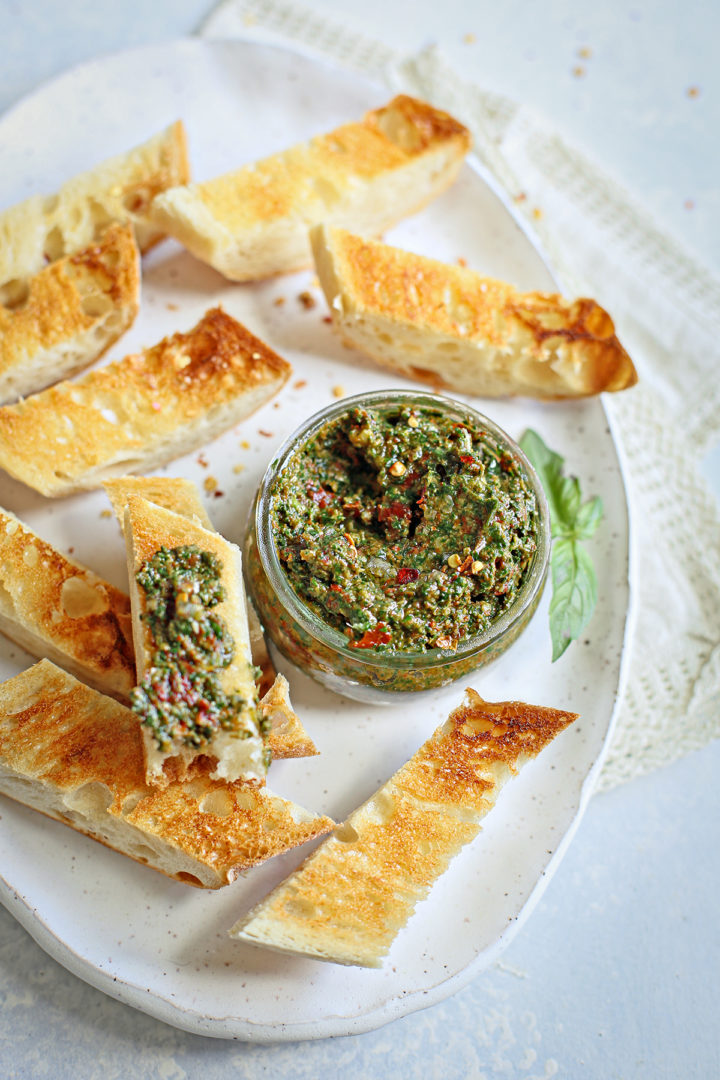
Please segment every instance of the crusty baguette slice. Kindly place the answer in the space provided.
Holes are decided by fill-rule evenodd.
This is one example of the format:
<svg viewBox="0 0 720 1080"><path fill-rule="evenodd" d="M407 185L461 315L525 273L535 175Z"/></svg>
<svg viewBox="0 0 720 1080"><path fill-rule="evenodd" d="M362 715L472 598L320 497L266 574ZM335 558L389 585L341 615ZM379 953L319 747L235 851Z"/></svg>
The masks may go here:
<svg viewBox="0 0 720 1080"><path fill-rule="evenodd" d="M591 299L568 300L556 294L518 292L509 284L333 228L318 226L310 232L315 264L335 325L345 343L366 353L383 366L412 379L427 381L433 386L486 397L518 395L544 399L581 397L631 387L638 379L632 361L616 337L614 325L608 313Z"/></svg>
<svg viewBox="0 0 720 1080"><path fill-rule="evenodd" d="M203 772L187 783L173 782L158 790L145 784L142 740L137 719L127 708L78 682L45 660L0 686L0 792L182 882L205 888L218 888L234 880L240 872L329 831L334 823L255 785L214 780Z"/></svg>
<svg viewBox="0 0 720 1080"><path fill-rule="evenodd" d="M36 195L0 213L0 303L12 305L24 291L26 279L41 271L48 263L87 248L96 242L108 224L118 221L131 223L138 246L143 253L164 235L150 219L148 212L153 198L167 188L188 182L189 176L185 132L180 120L139 146L106 160L92 169L77 175L66 182L54 196Z"/></svg>
<svg viewBox="0 0 720 1080"><path fill-rule="evenodd" d="M173 236L197 256L231 280L246 281L296 269L312 264L307 232L309 225L323 221L351 226L369 234L379 234L399 220L423 207L452 183L471 144L468 130L446 113L407 96L398 96L385 106L367 113L362 121L352 123L210 181L173 188L154 199L153 211L158 227Z"/></svg>
<svg viewBox="0 0 720 1080"><path fill-rule="evenodd" d="M502 785L529 759L538 754L556 735L577 718L575 714L516 702L488 703L470 689L465 700L392 778L350 817L293 873L230 930L232 938L281 951L344 964L379 967L397 933L459 850L478 834L482 819L494 805Z"/></svg>
<svg viewBox="0 0 720 1080"><path fill-rule="evenodd" d="M73 374L97 360L133 322L139 307L140 280L138 251L130 225L109 225L98 242L76 254L59 259L27 280L27 293L12 307L0 307L0 404L25 396Z"/></svg>
<svg viewBox="0 0 720 1080"><path fill-rule="evenodd" d="M260 697L259 706L264 718L270 725L268 740L273 759L302 757L316 755L318 751L291 705L287 680L276 673L268 654L262 630L251 603L247 602L249 639L253 664L262 673L255 679ZM139 477L127 476L107 480L104 485L118 520L124 525L126 507L131 496L140 496L157 505L193 520L211 531L213 526L202 502L196 485L187 479L174 477Z"/></svg>
<svg viewBox="0 0 720 1080"><path fill-rule="evenodd" d="M182 779L200 758L213 760L212 778L264 781L268 763L250 650L240 550L213 531L207 530L186 517L167 510L139 496L130 496L125 512L124 533L127 547L131 605L138 687L151 687L159 681L162 673L156 661L158 645L152 630L153 603L137 576L158 553L191 547L215 557L219 566L223 598L211 609L213 617L223 623L231 636L233 644L232 657L217 673L219 688L228 695L237 695L238 702L225 727L208 719L211 735L193 742L191 734L153 732L152 713L144 709L143 693L133 692L133 706L142 719L147 778L149 783L165 783L169 774ZM185 675L197 668L194 660L181 649L178 655L180 672ZM190 706L193 717L202 723L205 707L202 703ZM172 761L172 772L168 773L164 763ZM197 617L188 615L186 621Z"/></svg>
<svg viewBox="0 0 720 1080"><path fill-rule="evenodd" d="M136 680L129 597L88 569L57 551L9 512L0 508L0 631L35 656L48 657L88 684L121 700L127 700Z"/></svg>
<svg viewBox="0 0 720 1080"><path fill-rule="evenodd" d="M190 332L173 334L152 348L89 372L74 382L62 382L22 402L0 408L0 468L46 496L59 496L100 486L107 477L134 471L149 471L204 444L254 412L279 391L291 373L290 365L219 308L210 310Z"/></svg>

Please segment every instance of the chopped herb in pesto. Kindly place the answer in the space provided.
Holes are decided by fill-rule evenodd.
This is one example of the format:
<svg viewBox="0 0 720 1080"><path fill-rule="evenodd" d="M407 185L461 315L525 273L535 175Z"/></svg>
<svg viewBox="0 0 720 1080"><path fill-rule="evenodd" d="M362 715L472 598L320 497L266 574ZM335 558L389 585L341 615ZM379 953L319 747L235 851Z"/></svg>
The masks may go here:
<svg viewBox="0 0 720 1080"><path fill-rule="evenodd" d="M163 547L137 572L137 583L145 592L146 612L143 617L151 633L153 648L152 662L142 682L132 693L132 708L152 731L160 749L165 749L176 739L196 748L211 740L219 729L232 730L240 737L249 737L251 730L236 730L238 714L246 703L241 695L226 693L220 685L219 673L233 661L234 641L223 620L211 610L224 599L225 592L221 582L221 566L215 554L191 545L170 549Z"/></svg>
<svg viewBox="0 0 720 1080"><path fill-rule="evenodd" d="M316 615L345 634L350 646L392 652L452 649L484 631L506 610L517 594L536 549L536 499L518 459L496 444L490 434L432 408L403 407L372 410L357 407L331 420L293 454L274 483L271 504L271 524L281 564L295 592Z"/></svg>

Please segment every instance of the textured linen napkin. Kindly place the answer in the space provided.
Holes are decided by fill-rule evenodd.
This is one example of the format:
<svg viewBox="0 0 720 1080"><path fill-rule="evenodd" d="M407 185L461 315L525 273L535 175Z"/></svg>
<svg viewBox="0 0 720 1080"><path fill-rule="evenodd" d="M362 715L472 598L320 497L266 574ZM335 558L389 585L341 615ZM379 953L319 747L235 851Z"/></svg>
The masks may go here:
<svg viewBox="0 0 720 1080"><path fill-rule="evenodd" d="M593 296L612 313L620 337L637 364L640 385L605 401L624 454L633 533L633 581L636 621L629 647L625 692L618 706L614 733L595 789L604 789L661 766L720 735L720 513L698 466L702 455L720 439L720 282L655 225L641 206L531 109L459 79L433 47L407 58L298 5L278 0L223 0L200 31L207 37L236 37L295 46L306 53L322 56L396 89L412 93L454 113L473 132L475 153L493 176L511 210L535 236L565 294Z"/></svg>

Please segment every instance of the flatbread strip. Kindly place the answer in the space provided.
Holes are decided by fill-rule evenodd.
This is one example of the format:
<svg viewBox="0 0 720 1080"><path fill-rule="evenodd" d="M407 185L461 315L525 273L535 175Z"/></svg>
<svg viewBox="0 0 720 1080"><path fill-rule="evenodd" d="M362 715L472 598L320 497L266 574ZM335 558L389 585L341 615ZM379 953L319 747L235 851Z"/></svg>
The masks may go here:
<svg viewBox="0 0 720 1080"><path fill-rule="evenodd" d="M540 399L575 398L628 388L638 381L634 365L617 338L611 316L591 298L571 301L556 294L535 292L521 293L510 284L358 236L337 228L317 227L310 232L315 263L335 326L345 343L366 353L384 367L434 386L486 397L522 395Z"/></svg>
<svg viewBox="0 0 720 1080"><path fill-rule="evenodd" d="M166 761L171 760L175 768L174 775L183 780L191 766L210 758L213 762L212 778L254 780L264 782L267 766L249 643L240 550L213 531L206 530L187 518L134 495L128 499L123 528L127 549L133 631L138 686L149 675L153 677L154 642L147 618L149 609L146 593L138 581L138 573L159 551L191 546L215 556L220 566L220 581L225 596L212 610L213 616L225 624L234 642L233 656L229 663L217 672L219 687L229 695L238 695L243 703L232 715L233 729L218 728L211 739L195 747L178 737L166 746L159 746L151 729L144 722L143 729L147 780L150 784L167 782Z"/></svg>
<svg viewBox="0 0 720 1080"><path fill-rule="evenodd" d="M164 233L150 219L148 211L153 197L171 186L187 183L190 175L184 126L178 121L142 144L108 159L91 169L72 177L52 196L35 195L0 213L0 304L13 304L24 290L26 279L41 271L48 263L87 248L97 242L105 228L112 222L129 222L133 229L138 247L143 253L161 239Z"/></svg>
<svg viewBox="0 0 720 1080"><path fill-rule="evenodd" d="M17 404L0 408L0 468L46 496L60 496L100 486L107 477L134 471L148 471L201 446L253 413L279 391L290 375L292 367L220 308L209 310L190 332L174 334L150 349L92 371L75 382L63 382Z"/></svg>
<svg viewBox="0 0 720 1080"><path fill-rule="evenodd" d="M131 226L115 224L108 227L96 243L82 251L54 262L28 280L26 289L11 308L0 305L0 404L25 396L76 373L99 358L135 320L139 306L140 278L138 253Z"/></svg>
<svg viewBox="0 0 720 1080"><path fill-rule="evenodd" d="M9 512L0 508L0 631L33 655L51 659L91 686L121 700L126 700L135 684L135 668L129 597L85 567L60 553Z"/></svg>
<svg viewBox="0 0 720 1080"><path fill-rule="evenodd" d="M481 820L494 805L501 787L527 760L537 755L557 734L577 718L576 714L515 702L487 703L474 690L468 690L465 701L417 752L371 799L358 809L300 867L229 931L233 938L288 953L345 964L379 967L397 933L459 850L479 833Z"/></svg>
<svg viewBox="0 0 720 1080"><path fill-rule="evenodd" d="M153 210L157 226L176 238L194 254L231 280L245 281L293 270L312 264L307 229L316 222L342 224L376 236L402 218L419 210L452 183L470 146L470 132L448 114L402 94L383 107L367 113L361 122L350 123L302 144L206 182L174 188L154 199Z"/></svg>
<svg viewBox="0 0 720 1080"><path fill-rule="evenodd" d="M145 785L141 736L136 717L125 707L76 681L45 659L27 671L0 685L0 792L182 882L205 888L218 888L231 882L243 871L331 830L333 822L254 785L216 781L201 773L188 783L173 782L161 790Z"/></svg>
<svg viewBox="0 0 720 1080"><path fill-rule="evenodd" d="M253 663L262 673L255 679L261 696L259 705L264 717L271 725L268 735L268 743L274 759L307 757L317 755L317 749L291 705L287 680L275 672L269 657L260 625L252 605L247 603L249 637ZM196 485L184 478L170 477L137 477L127 476L107 480L104 485L118 520L123 523L127 504L131 495L138 495L153 503L193 520L211 531L213 526L200 497Z"/></svg>

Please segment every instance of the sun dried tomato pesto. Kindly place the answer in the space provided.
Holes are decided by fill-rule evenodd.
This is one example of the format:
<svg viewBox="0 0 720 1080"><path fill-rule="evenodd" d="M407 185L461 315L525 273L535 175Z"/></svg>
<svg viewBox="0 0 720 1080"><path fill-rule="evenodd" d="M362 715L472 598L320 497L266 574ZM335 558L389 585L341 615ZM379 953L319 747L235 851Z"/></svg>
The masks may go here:
<svg viewBox="0 0 720 1080"><path fill-rule="evenodd" d="M132 708L152 731L160 749L166 749L175 739L196 748L209 742L220 729L232 731L242 738L252 733L244 728L236 730L238 714L247 704L241 695L227 693L220 684L219 675L233 660L234 642L224 620L212 611L224 598L220 562L214 554L191 544L171 549L163 547L137 571L136 580L145 594L146 612L143 616L150 630L153 652L151 663L142 682L132 693Z"/></svg>
<svg viewBox="0 0 720 1080"><path fill-rule="evenodd" d="M455 648L484 631L511 605L536 550L536 498L519 461L484 431L432 408L393 407L389 409L354 409L331 420L293 454L274 483L271 500L271 524L280 562L295 592L317 616L346 635L351 648L371 648L389 653Z"/></svg>

